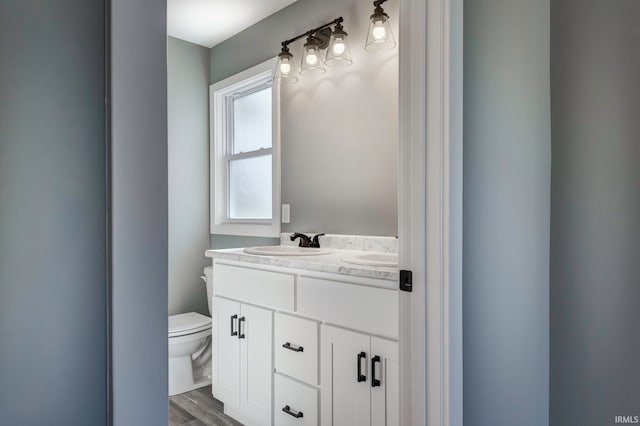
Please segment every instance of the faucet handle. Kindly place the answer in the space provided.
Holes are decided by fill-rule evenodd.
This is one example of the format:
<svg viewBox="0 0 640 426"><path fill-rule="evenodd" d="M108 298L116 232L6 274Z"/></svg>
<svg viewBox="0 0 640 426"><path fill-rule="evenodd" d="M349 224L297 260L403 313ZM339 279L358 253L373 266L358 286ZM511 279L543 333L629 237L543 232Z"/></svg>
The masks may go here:
<svg viewBox="0 0 640 426"><path fill-rule="evenodd" d="M320 236L324 236L325 234L323 233L319 233L321 234L316 234L312 239L311 247L315 247L318 248L320 247L319 238Z"/></svg>

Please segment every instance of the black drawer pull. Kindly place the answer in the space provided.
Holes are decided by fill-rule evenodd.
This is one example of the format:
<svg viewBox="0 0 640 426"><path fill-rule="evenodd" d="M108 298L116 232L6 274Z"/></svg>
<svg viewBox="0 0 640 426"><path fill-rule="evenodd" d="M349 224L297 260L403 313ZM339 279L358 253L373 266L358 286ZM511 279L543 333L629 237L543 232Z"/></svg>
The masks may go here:
<svg viewBox="0 0 640 426"><path fill-rule="evenodd" d="M234 321L237 320L238 316L239 315L233 315L230 320L231 336L237 336L238 334L238 333L234 328Z"/></svg>
<svg viewBox="0 0 640 426"><path fill-rule="evenodd" d="M378 379L376 379L376 363L380 364L381 366L381 360L380 356L377 355L372 358L371 365L372 387L380 387L382 382Z"/></svg>
<svg viewBox="0 0 640 426"><path fill-rule="evenodd" d="M295 346L297 347L292 346L290 342L287 342L281 346L284 348L295 352L303 352L304 350L305 349L301 346Z"/></svg>
<svg viewBox="0 0 640 426"><path fill-rule="evenodd" d="M286 405L286 406L282 408L282 411L294 417L295 418L302 418L303 416L303 412L299 411L297 412L290 409L292 408L288 405Z"/></svg>
<svg viewBox="0 0 640 426"><path fill-rule="evenodd" d="M367 356L365 352L360 352L357 356L357 381L360 382L364 382L367 380L366 375L362 374L362 364L361 360L366 358Z"/></svg>
<svg viewBox="0 0 640 426"><path fill-rule="evenodd" d="M243 324L246 320L246 318L244 316L239 318L238 327L239 332L238 337L239 339L243 339L246 337L244 333Z"/></svg>

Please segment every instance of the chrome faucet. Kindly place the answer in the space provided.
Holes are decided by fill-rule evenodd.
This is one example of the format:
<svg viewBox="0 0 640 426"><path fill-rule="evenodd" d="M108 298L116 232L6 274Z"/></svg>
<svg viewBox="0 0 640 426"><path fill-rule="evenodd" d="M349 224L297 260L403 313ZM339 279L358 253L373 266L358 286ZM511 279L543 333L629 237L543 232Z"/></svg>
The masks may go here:
<svg viewBox="0 0 640 426"><path fill-rule="evenodd" d="M296 232L290 236L290 241L294 241L299 237L299 247L307 247L320 248L319 237L325 235L324 233L318 234L312 238L304 234Z"/></svg>

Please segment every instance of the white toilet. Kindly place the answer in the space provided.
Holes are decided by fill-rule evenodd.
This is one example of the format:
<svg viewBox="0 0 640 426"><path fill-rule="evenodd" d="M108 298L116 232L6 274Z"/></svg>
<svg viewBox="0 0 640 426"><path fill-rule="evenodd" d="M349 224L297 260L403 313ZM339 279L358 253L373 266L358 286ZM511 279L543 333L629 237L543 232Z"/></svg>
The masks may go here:
<svg viewBox="0 0 640 426"><path fill-rule="evenodd" d="M169 316L169 332L168 337L169 359L168 377L169 387L169 396L187 392L194 389L211 384L211 348L212 318L195 312L190 312ZM209 311L211 315L212 280L211 279L212 267L205 267L205 276L201 277L206 283Z"/></svg>

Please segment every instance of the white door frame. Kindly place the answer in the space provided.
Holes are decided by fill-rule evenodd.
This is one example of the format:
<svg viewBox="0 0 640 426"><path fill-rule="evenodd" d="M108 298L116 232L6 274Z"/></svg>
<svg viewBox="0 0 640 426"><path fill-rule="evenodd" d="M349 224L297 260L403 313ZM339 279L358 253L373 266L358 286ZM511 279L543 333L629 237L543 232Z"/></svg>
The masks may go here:
<svg viewBox="0 0 640 426"><path fill-rule="evenodd" d="M400 293L400 377L401 425L460 426L462 405L461 254L462 136L462 73L462 0L400 0L400 143L399 166L399 235L400 269L412 270L413 276L413 293Z"/></svg>

